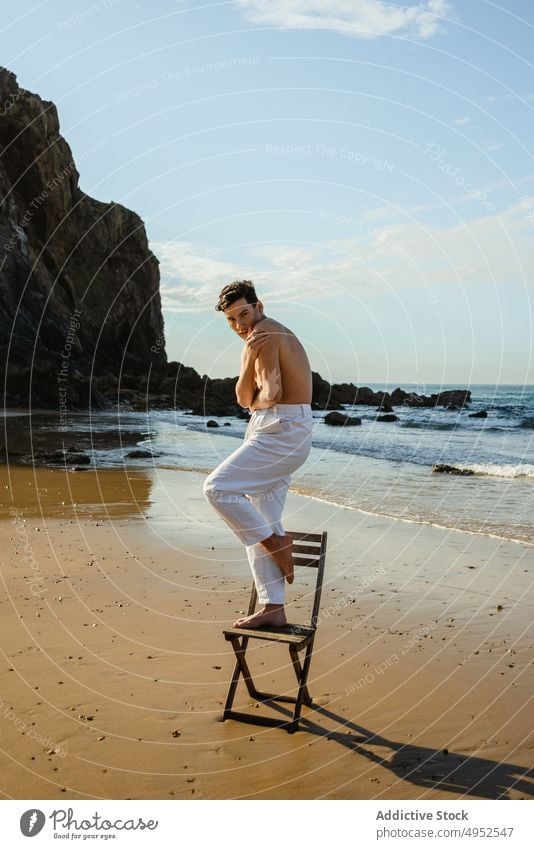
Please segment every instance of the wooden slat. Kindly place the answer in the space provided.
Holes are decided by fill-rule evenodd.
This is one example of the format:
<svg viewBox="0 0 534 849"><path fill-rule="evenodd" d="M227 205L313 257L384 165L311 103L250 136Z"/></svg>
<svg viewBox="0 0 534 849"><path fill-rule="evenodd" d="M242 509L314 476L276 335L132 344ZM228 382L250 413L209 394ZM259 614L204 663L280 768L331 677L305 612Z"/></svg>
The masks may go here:
<svg viewBox="0 0 534 849"><path fill-rule="evenodd" d="M286 632L281 628L278 630L267 630L267 626L264 628L251 629L239 628L233 628L225 629L223 633L226 639L230 640L243 636L283 642L293 644L299 644L303 642L307 642L314 632L313 628L302 626L294 626L296 633L290 631L291 625Z"/></svg>
<svg viewBox="0 0 534 849"><path fill-rule="evenodd" d="M297 540L308 541L313 543L316 542L320 543L322 538L321 534L314 534L301 532L297 532L285 531L293 540Z"/></svg>
<svg viewBox="0 0 534 849"><path fill-rule="evenodd" d="M320 555L320 546L314 547L314 546L298 544L299 543L293 543L292 548L292 553L311 554L318 556Z"/></svg>
<svg viewBox="0 0 534 849"><path fill-rule="evenodd" d="M293 561L294 565L298 566L302 566L313 567L317 568L320 562L320 558L314 559L316 558L297 557L293 557Z"/></svg>

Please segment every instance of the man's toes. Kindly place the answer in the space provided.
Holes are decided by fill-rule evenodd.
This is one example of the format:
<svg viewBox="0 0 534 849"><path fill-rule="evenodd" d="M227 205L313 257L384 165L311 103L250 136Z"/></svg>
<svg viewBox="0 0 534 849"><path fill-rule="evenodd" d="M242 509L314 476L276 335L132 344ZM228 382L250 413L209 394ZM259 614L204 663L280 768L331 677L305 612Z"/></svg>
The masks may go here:
<svg viewBox="0 0 534 849"><path fill-rule="evenodd" d="M240 627L245 621L246 623L246 619L245 617L241 617L233 623L234 628L235 627Z"/></svg>

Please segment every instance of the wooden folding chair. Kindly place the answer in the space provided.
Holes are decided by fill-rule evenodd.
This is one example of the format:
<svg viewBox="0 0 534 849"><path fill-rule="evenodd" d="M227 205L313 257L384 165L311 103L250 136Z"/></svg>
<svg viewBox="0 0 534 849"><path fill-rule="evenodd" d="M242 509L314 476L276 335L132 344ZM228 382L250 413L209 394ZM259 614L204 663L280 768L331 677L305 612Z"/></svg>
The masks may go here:
<svg viewBox="0 0 534 849"><path fill-rule="evenodd" d="M292 548L294 565L317 568L315 591L310 625L289 624L279 627L267 625L256 629L228 628L223 631L226 640L231 642L236 656L236 662L227 697L222 720L235 719L263 726L285 727L289 733L297 732L302 705L312 706L313 702L308 690L307 683L318 619L325 564L327 540L327 532L316 534L286 531L293 541ZM290 656L298 684L298 692L296 697L272 694L259 691L255 686L245 656L250 638L279 642L288 645ZM295 705L291 720L282 720L272 717L266 717L231 710L241 674L251 698L259 702L289 702ZM254 612L257 600L257 592L253 582L248 611L248 616ZM298 654L306 649L303 663L301 664Z"/></svg>

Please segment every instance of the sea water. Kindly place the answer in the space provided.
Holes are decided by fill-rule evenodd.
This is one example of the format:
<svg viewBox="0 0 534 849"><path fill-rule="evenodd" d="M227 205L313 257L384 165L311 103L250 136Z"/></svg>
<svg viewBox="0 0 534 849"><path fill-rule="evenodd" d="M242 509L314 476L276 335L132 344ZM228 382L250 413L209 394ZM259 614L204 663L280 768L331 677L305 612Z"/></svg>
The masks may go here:
<svg viewBox="0 0 534 849"><path fill-rule="evenodd" d="M324 424L325 411L314 411L313 446L309 458L292 478L292 489L308 497L322 500L332 505L392 517L404 521L432 524L477 534L487 534L534 544L534 386L426 385L425 394L459 388L470 388L473 403L462 409L395 407L396 423L378 422L376 407L360 405L344 408L347 415L361 417L362 425L342 428ZM185 411L157 411L146 413L93 413L87 428L102 430L119 427L125 430L140 429L139 446L152 449L154 460L127 460L128 465L150 465L208 473L242 443L247 422L231 416L196 417ZM128 450L93 451L96 465L122 466ZM445 464L475 472L469 477L432 472L433 464ZM74 416L71 427L80 430L84 416ZM488 418L470 418L468 414L486 409ZM369 384L374 390L395 389L383 385ZM207 428L209 418L217 422L219 428Z"/></svg>

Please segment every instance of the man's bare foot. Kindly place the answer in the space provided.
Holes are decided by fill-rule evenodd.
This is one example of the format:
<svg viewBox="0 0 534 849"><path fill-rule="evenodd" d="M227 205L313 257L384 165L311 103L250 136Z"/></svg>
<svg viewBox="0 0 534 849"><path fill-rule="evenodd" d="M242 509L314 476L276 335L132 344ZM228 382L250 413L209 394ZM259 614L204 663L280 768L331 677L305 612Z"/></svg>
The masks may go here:
<svg viewBox="0 0 534 849"><path fill-rule="evenodd" d="M234 627L243 628L257 628L265 625L282 626L287 624L285 612L283 605L272 605L266 604L263 609L249 616L240 618L234 622Z"/></svg>
<svg viewBox="0 0 534 849"><path fill-rule="evenodd" d="M261 542L280 568L285 578L289 584L293 583L294 577L294 567L291 547L293 542L289 535L279 535L273 534Z"/></svg>

